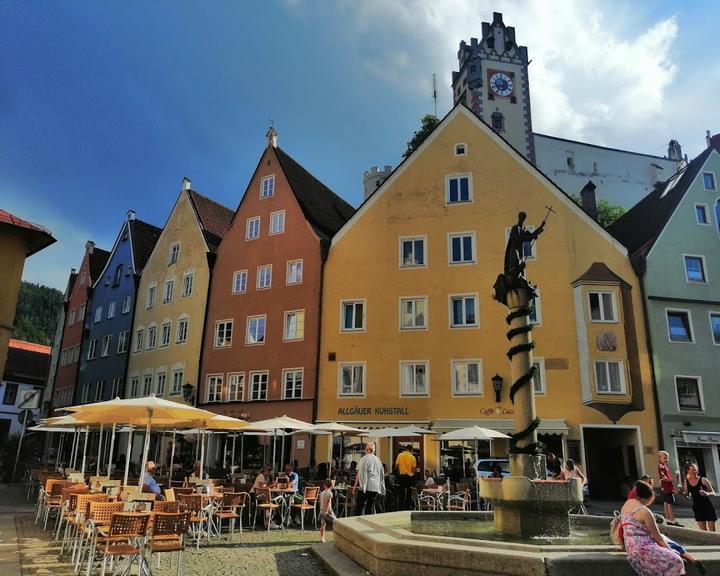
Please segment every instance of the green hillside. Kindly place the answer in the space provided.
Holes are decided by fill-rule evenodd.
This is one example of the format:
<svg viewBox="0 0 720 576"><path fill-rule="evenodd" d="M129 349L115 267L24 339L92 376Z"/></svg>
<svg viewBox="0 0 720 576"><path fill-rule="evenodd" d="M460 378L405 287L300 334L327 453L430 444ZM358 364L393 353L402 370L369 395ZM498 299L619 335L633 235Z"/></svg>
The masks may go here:
<svg viewBox="0 0 720 576"><path fill-rule="evenodd" d="M63 295L60 290L23 281L20 288L14 324L13 338L45 345L52 345L56 328L58 311L62 305Z"/></svg>

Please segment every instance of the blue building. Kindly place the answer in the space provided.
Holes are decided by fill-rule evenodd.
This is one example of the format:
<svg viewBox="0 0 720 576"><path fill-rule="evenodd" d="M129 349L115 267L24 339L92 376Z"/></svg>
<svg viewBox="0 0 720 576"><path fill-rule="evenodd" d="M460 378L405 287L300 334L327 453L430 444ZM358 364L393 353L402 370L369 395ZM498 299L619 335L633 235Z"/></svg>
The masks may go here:
<svg viewBox="0 0 720 576"><path fill-rule="evenodd" d="M160 228L136 219L134 211L129 211L103 270L94 281L85 319L85 331L80 357L80 367L74 398L74 404L90 403L123 396L137 288L142 271L162 231Z"/></svg>

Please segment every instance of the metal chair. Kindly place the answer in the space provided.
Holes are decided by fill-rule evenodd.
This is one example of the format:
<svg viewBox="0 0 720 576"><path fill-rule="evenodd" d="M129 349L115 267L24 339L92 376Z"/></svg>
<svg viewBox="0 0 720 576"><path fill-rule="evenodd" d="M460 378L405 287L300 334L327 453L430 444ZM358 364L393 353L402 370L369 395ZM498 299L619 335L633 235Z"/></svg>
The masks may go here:
<svg viewBox="0 0 720 576"><path fill-rule="evenodd" d="M185 538L188 531L191 516L189 512L184 512L180 513L155 513L154 520L151 536L146 547L150 552L152 560L152 554L158 554L178 552L178 559L175 573L179 576L182 563L182 556L185 546ZM158 569L160 566L160 556L158 556ZM170 567L172 570L172 555Z"/></svg>
<svg viewBox="0 0 720 576"><path fill-rule="evenodd" d="M298 510L300 514L301 524L301 530L304 530L304 519L305 513L309 510L313 511L314 526L317 528L317 503L319 491L319 487L306 487L303 492L303 498L302 502L291 504L291 510Z"/></svg>
<svg viewBox="0 0 720 576"><path fill-rule="evenodd" d="M133 567L137 562L138 574L148 574L149 570L142 555L142 541L146 538L149 520L151 515L147 513L116 512L112 517L109 529L97 538L97 542L102 559L101 576L105 576L107 561L118 557L125 557L124 564L114 570L113 575L129 576Z"/></svg>
<svg viewBox="0 0 720 576"><path fill-rule="evenodd" d="M154 502L152 511L155 513L179 513L179 501L170 501L166 500L164 501L156 501Z"/></svg>
<svg viewBox="0 0 720 576"><path fill-rule="evenodd" d="M257 514L258 509L263 511L266 516L267 529L269 532L272 519L273 513L277 512L280 516L280 524L284 529L282 505L274 500L272 498L270 488L256 488L257 501L253 523L254 528L256 524Z"/></svg>
<svg viewBox="0 0 720 576"><path fill-rule="evenodd" d="M95 554L96 540L101 530L109 526L114 513L122 511L123 506L122 502L91 502L85 520L85 526L81 529L80 536L80 551L77 558L75 570L77 574L81 571L84 557L86 552L88 565L87 572L87 576L90 576L91 568Z"/></svg>
<svg viewBox="0 0 720 576"><path fill-rule="evenodd" d="M89 512L90 504L94 502L108 502L108 494L91 494L78 494L74 517L70 517L67 522L62 548L64 551L65 541L72 541L72 549L71 560L73 564L76 562L76 557L79 547L82 530L84 529L87 516Z"/></svg>
<svg viewBox="0 0 720 576"><path fill-rule="evenodd" d="M245 507L247 499L250 496L246 493L242 493L224 492L221 503L213 515L218 519L218 523L217 530L219 535L222 531L222 524L223 520L230 520L230 525L231 533L234 534L235 521L240 518L240 531L242 534L242 512Z"/></svg>
<svg viewBox="0 0 720 576"><path fill-rule="evenodd" d="M470 499L470 490L466 488L464 492L457 493L448 497L447 510L452 511L465 511L469 509Z"/></svg>
<svg viewBox="0 0 720 576"><path fill-rule="evenodd" d="M190 523L189 531L193 538L196 544L196 549L199 549L200 541L204 533L209 538L207 526L208 522L208 518L202 506L202 495L198 494L178 494L177 497L181 512L190 512Z"/></svg>

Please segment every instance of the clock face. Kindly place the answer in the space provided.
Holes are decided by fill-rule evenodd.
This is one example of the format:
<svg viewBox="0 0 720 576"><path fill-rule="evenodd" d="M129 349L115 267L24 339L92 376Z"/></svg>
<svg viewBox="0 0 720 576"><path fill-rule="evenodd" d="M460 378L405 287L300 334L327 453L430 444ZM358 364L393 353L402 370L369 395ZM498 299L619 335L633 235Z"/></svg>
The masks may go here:
<svg viewBox="0 0 720 576"><path fill-rule="evenodd" d="M490 78L490 87L494 93L500 96L505 97L509 96L513 91L513 82L509 75L501 72L495 72Z"/></svg>

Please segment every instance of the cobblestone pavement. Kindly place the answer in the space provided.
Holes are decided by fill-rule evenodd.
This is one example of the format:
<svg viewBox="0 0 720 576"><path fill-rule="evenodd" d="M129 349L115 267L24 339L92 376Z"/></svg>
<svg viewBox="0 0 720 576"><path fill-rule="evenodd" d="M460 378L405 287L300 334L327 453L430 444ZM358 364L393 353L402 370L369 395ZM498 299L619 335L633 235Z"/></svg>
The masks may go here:
<svg viewBox="0 0 720 576"><path fill-rule="evenodd" d="M311 528L304 531L295 528L282 531L244 531L241 537L237 531L232 538L212 540L210 545L203 544L198 552L193 548L185 552L183 562L184 576L325 576L327 572L309 551L309 547L319 541L319 532ZM72 576L73 572L67 560L59 558L59 545L52 540L50 534L35 526L33 513L18 489L2 487L0 491L0 576ZM153 561L153 575L158 576L170 576L175 574L175 558L170 571L170 554L165 554L162 560L160 570L156 569L156 561ZM332 540L332 533L328 533L328 540Z"/></svg>

